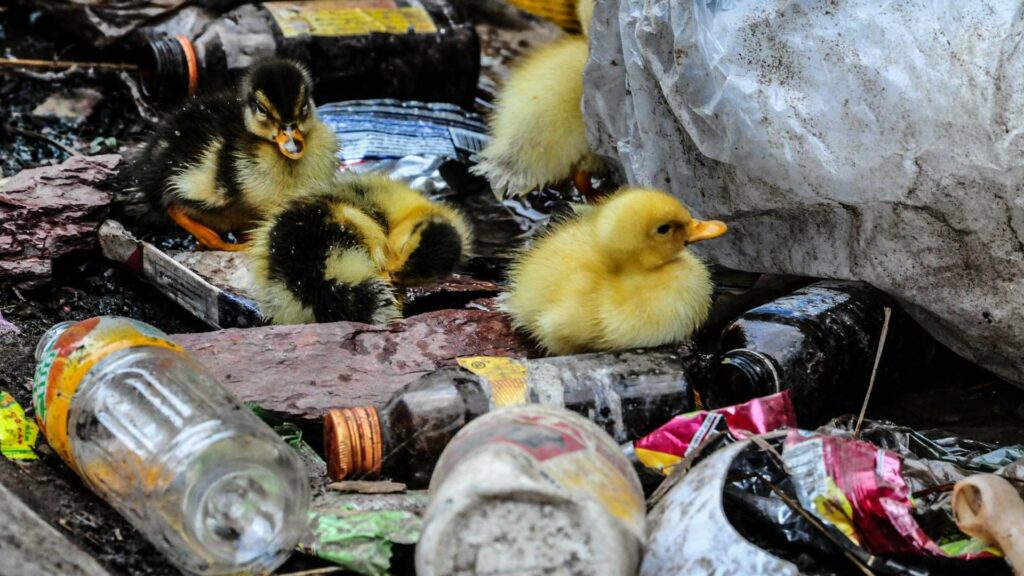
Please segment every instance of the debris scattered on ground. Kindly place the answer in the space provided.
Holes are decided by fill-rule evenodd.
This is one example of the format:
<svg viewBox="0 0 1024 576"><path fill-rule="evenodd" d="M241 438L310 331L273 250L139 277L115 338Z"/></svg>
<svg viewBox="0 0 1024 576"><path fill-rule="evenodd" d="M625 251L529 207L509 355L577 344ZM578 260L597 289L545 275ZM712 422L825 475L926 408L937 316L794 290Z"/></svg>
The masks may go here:
<svg viewBox="0 0 1024 576"><path fill-rule="evenodd" d="M5 282L21 288L37 287L50 280L53 259L74 251L94 249L97 245L97 231L111 201L111 194L101 188L102 183L113 176L122 159L114 154L88 157L75 157L58 166L25 170L7 180L0 192L0 270Z"/></svg>
<svg viewBox="0 0 1024 576"><path fill-rule="evenodd" d="M84 122L87 117L91 115L96 106L104 97L97 89L81 87L66 92L62 91L52 94L31 112L34 116L64 119L76 125Z"/></svg>
<svg viewBox="0 0 1024 576"><path fill-rule="evenodd" d="M1024 505L1018 489L1004 478L990 474L970 476L958 482L954 488L952 499L953 512L959 529L966 533L998 546L1006 556L1014 571L1015 576L1020 576L1024 571Z"/></svg>
<svg viewBox="0 0 1024 576"><path fill-rule="evenodd" d="M34 450L39 431L34 421L26 416L22 407L12 395L0 389L0 455L12 460L34 460L38 458Z"/></svg>
<svg viewBox="0 0 1024 576"><path fill-rule="evenodd" d="M264 324L264 319L255 302L241 294L225 290L237 287L246 293L250 290L244 255L223 252L206 252L178 253L179 259L172 258L150 243L139 241L117 221L107 220L100 227L98 233L99 243L104 256L124 266L155 286L158 290L211 327L218 328L250 327ZM205 278L192 268L182 264L178 259L191 263L205 274Z"/></svg>

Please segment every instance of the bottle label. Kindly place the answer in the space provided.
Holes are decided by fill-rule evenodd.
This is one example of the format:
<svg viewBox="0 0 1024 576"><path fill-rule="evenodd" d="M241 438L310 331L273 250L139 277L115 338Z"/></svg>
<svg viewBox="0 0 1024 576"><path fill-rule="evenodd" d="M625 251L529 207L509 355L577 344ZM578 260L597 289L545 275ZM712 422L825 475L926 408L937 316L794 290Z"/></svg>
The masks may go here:
<svg viewBox="0 0 1024 576"><path fill-rule="evenodd" d="M510 0L510 2L525 11L548 20L570 32L579 32L581 28L576 10L578 0Z"/></svg>
<svg viewBox="0 0 1024 576"><path fill-rule="evenodd" d="M0 390L0 454L11 460L34 460L38 458L33 450L38 436L38 428L36 424L26 417L23 409L9 393Z"/></svg>
<svg viewBox="0 0 1024 576"><path fill-rule="evenodd" d="M71 400L81 381L93 366L109 354L124 349L143 346L152 346L183 352L181 348L168 340L165 334L143 323L126 318L104 317L95 317L72 325L44 350L34 376L33 389L33 402L39 427L50 444L62 459L78 471L72 458L68 436L68 418Z"/></svg>
<svg viewBox="0 0 1024 576"><path fill-rule="evenodd" d="M373 33L403 34L412 33L437 33L437 27L425 9L418 2L408 0L400 2L393 0L308 0L304 1L279 1L263 3L263 7L269 11L285 38L305 36L331 37L367 35Z"/></svg>
<svg viewBox="0 0 1024 576"><path fill-rule="evenodd" d="M490 387L489 394L491 409L527 404L529 400L528 370L525 365L511 358L499 357L465 357L457 359L458 364L465 369L481 377Z"/></svg>

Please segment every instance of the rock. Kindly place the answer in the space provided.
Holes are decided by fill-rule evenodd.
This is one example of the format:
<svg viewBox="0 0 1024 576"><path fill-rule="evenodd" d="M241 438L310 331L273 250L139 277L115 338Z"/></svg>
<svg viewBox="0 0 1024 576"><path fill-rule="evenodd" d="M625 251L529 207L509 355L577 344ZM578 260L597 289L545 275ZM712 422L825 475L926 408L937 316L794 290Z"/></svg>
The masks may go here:
<svg viewBox="0 0 1024 576"><path fill-rule="evenodd" d="M52 94L32 111L33 116L64 119L71 121L76 124L83 122L92 112L103 97L102 93L92 88L77 88L69 91L60 91Z"/></svg>
<svg viewBox="0 0 1024 576"><path fill-rule="evenodd" d="M114 173L122 158L117 155L89 156L72 157L61 165L25 170L8 179L0 193L0 283L26 288L38 287L50 279L52 259L73 251L94 248L97 244L96 232L111 201L111 194L100 189L99 185Z"/></svg>
<svg viewBox="0 0 1024 576"><path fill-rule="evenodd" d="M183 346L225 386L243 401L254 401L266 410L291 419L310 422L319 420L328 409L367 405L382 406L398 388L439 367L454 365L456 357L481 355L524 357L528 353L503 314L474 310L446 310L412 317L386 326L375 326L349 322L236 329L174 336L174 341Z"/></svg>
<svg viewBox="0 0 1024 576"><path fill-rule="evenodd" d="M3 342L20 333L20 330L17 326L3 318L2 312L0 312L0 342Z"/></svg>
<svg viewBox="0 0 1024 576"><path fill-rule="evenodd" d="M57 574L72 576L109 576L108 572L95 560L72 543L62 534L48 524L7 488L0 484L0 516L5 520L0 525L0 573L27 576L46 576Z"/></svg>
<svg viewBox="0 0 1024 576"><path fill-rule="evenodd" d="M597 3L591 37L591 58L586 72L584 101L590 142L602 154L619 163L628 182L671 190L700 216L724 219L731 226L728 236L699 246L712 261L739 270L866 281L902 300L909 312L943 343L1012 382L1024 386L1024 290L1020 290L1024 267L1024 131L1024 34L1015 5L995 0L952 4L940 16L895 0L804 3L761 1L734 3L730 8L666 0L618 0Z"/></svg>

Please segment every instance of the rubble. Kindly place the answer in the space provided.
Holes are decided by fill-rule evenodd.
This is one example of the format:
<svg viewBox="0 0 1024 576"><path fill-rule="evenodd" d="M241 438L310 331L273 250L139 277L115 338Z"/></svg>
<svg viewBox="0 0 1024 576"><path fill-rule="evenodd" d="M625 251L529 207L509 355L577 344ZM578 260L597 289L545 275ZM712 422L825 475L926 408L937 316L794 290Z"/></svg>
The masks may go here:
<svg viewBox="0 0 1024 576"><path fill-rule="evenodd" d="M244 401L255 401L266 410L306 422L319 421L329 409L367 405L382 406L396 390L438 367L455 365L455 358L466 356L500 356L525 357L529 352L502 314L473 310L445 310L416 316L385 326L376 326L347 322L326 324L275 326L173 336L174 341L189 350L225 387Z"/></svg>
<svg viewBox="0 0 1024 576"><path fill-rule="evenodd" d="M69 91L60 91L52 94L32 111L33 116L64 119L77 125L84 121L93 111L103 97L102 93L92 88L77 88Z"/></svg>
<svg viewBox="0 0 1024 576"><path fill-rule="evenodd" d="M0 281L22 288L37 287L49 281L53 259L73 251L91 249L97 247L96 232L111 201L111 194L100 188L101 183L114 174L122 159L117 154L88 157L74 157L57 166L25 170L9 178L0 191Z"/></svg>

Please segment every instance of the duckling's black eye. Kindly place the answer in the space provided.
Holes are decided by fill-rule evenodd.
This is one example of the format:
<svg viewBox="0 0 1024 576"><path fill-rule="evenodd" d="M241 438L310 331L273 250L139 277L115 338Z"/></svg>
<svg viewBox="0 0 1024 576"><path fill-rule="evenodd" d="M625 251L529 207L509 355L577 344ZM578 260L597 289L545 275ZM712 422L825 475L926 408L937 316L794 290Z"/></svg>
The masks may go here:
<svg viewBox="0 0 1024 576"><path fill-rule="evenodd" d="M659 235L665 235L671 232L673 228L671 224L663 224L656 229L656 233Z"/></svg>
<svg viewBox="0 0 1024 576"><path fill-rule="evenodd" d="M257 113L262 116L267 116L268 112L266 108L260 103L257 101L258 102L254 102L255 108Z"/></svg>

